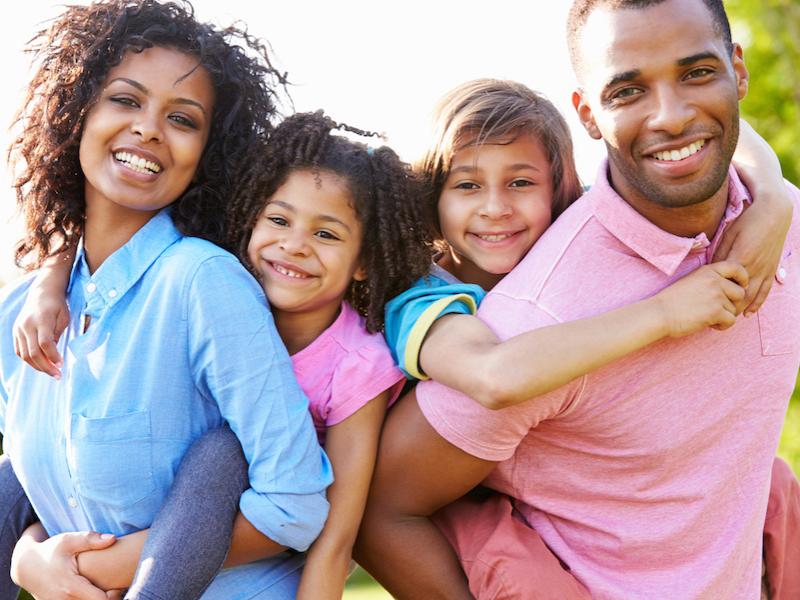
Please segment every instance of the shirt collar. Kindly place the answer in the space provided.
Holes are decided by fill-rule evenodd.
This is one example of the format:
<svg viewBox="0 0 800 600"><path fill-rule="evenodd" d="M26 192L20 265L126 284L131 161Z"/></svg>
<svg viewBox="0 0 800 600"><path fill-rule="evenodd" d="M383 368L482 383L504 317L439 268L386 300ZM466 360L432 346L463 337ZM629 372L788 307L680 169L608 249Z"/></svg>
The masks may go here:
<svg viewBox="0 0 800 600"><path fill-rule="evenodd" d="M79 242L67 292L69 292L76 281L87 280L84 285L87 292L87 305L99 304L109 306L120 300L141 277L164 251L182 236L173 223L168 208L159 212L131 237L129 241L107 258L97 270L90 277L86 261L83 237Z"/></svg>
<svg viewBox="0 0 800 600"><path fill-rule="evenodd" d="M745 204L750 202L749 194L733 167L729 167L728 203L724 216L712 241L703 232L692 238L677 236L663 230L638 213L613 190L608 179L608 162L606 158L600 166L595 183L588 192L589 199L594 215L606 229L620 241L648 262L669 276L673 275L692 249L705 248L710 258L720 241L725 227L742 213Z"/></svg>

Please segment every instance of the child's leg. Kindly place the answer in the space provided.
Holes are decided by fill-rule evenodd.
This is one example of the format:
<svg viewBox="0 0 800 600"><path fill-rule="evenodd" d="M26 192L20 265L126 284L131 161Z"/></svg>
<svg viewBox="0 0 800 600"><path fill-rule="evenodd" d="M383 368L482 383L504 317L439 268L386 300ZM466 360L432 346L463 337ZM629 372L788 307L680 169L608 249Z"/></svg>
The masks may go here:
<svg viewBox="0 0 800 600"><path fill-rule="evenodd" d="M800 598L800 484L788 464L776 457L773 463L770 493L764 529L764 555L770 600L786 600Z"/></svg>
<svg viewBox="0 0 800 600"><path fill-rule="evenodd" d="M125 596L126 600L165 600L198 598L220 569L229 549L234 519L238 512L239 498L248 485L248 468L239 441L229 428L225 426L207 433L194 443L183 458L172 487L149 532L132 585Z"/></svg>
<svg viewBox="0 0 800 600"><path fill-rule="evenodd" d="M1 455L0 460L0 523L2 527L0 534L0 600L15 600L20 589L11 581L10 572L11 557L15 546L24 530L38 519L19 482L6 455Z"/></svg>
<svg viewBox="0 0 800 600"><path fill-rule="evenodd" d="M513 514L513 507L508 496L493 493L486 497L466 496L436 513L434 521L454 548L468 579L471 592L479 600L507 600L525 598L561 600L589 600L590 594L549 549L534 530Z"/></svg>

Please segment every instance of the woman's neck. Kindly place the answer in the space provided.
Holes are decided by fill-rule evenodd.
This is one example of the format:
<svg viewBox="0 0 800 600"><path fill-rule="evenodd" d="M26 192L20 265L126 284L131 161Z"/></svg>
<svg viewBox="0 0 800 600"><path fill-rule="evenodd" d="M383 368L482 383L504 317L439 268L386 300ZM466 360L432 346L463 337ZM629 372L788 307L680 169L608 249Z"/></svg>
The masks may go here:
<svg viewBox="0 0 800 600"><path fill-rule="evenodd" d="M278 332L290 355L296 354L307 347L331 326L341 312L341 303L311 312L298 312L286 311L274 308L272 310Z"/></svg>
<svg viewBox="0 0 800 600"><path fill-rule="evenodd" d="M99 206L95 203L86 202L86 215L83 234L84 240L84 252L90 272L94 273L107 258L130 240L132 236L148 222L158 211L141 211L120 209L110 210L103 206Z"/></svg>

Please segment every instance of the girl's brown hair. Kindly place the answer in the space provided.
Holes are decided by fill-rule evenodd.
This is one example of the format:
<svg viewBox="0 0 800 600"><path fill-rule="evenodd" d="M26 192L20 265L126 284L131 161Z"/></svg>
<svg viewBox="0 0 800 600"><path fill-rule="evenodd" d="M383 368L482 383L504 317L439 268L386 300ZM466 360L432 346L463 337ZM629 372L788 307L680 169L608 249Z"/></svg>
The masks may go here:
<svg viewBox="0 0 800 600"><path fill-rule="evenodd" d="M551 167L553 182L552 215L554 219L582 194L583 189L575 167L571 135L563 117L551 102L538 93L517 82L492 79L477 79L460 85L444 96L435 109L433 142L416 168L429 185L430 195L429 201L434 214L436 205L449 172L453 156L464 147L499 140L506 144L525 132L534 135L541 143Z"/></svg>

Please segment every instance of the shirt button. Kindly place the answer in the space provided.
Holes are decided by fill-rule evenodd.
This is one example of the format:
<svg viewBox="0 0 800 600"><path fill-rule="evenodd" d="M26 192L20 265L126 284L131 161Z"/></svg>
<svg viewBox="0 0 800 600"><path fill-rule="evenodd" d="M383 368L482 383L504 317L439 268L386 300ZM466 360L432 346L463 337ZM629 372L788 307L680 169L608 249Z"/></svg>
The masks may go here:
<svg viewBox="0 0 800 600"><path fill-rule="evenodd" d="M786 269L782 267L778 269L777 274L777 280L782 284L787 274Z"/></svg>
<svg viewBox="0 0 800 600"><path fill-rule="evenodd" d="M87 287L86 288L89 293L91 293L95 292L96 288L97 287L95 283L91 282L87 285Z"/></svg>
<svg viewBox="0 0 800 600"><path fill-rule="evenodd" d="M117 291L113 289L111 289L108 293L109 298L115 298L117 295Z"/></svg>
<svg viewBox="0 0 800 600"><path fill-rule="evenodd" d="M74 497L70 496L67 500L68 504L71 508L76 508L78 505L77 501Z"/></svg>

